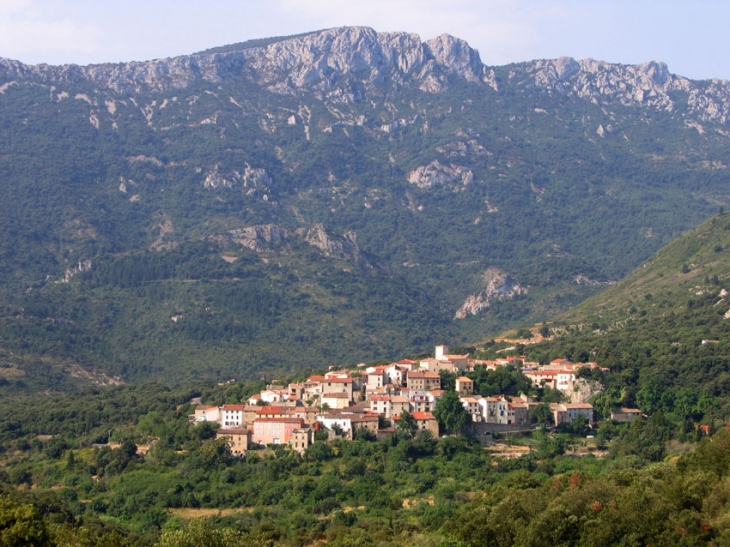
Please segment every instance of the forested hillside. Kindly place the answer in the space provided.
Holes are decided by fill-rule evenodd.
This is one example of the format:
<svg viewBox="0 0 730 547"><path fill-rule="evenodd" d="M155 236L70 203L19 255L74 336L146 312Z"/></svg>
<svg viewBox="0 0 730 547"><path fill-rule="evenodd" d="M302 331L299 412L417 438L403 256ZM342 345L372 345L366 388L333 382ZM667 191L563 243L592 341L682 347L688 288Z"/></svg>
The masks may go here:
<svg viewBox="0 0 730 547"><path fill-rule="evenodd" d="M5 392L154 379L175 383L191 378L253 378L320 365L386 359L427 350L436 343L474 340L512 325L548 319L620 279L655 251L727 204L728 86L719 81L696 82L671 74L660 62L631 66L565 59L486 68L466 42L446 35L423 43L416 35L344 28L223 47L193 55L144 63L51 67L0 59L0 276L0 371Z"/></svg>
<svg viewBox="0 0 730 547"><path fill-rule="evenodd" d="M552 358L571 358L577 361L597 361L601 366L610 368L610 373L604 377L594 374L608 389L596 400L608 413L615 405L638 406L646 413L661 411L691 423L705 416L727 416L730 409L730 301L728 289L730 285L730 215L720 213L662 249L618 284L589 299L574 309L541 326L552 331L553 339L524 348L529 357L546 362Z"/></svg>
<svg viewBox="0 0 730 547"><path fill-rule="evenodd" d="M175 390L153 385L101 389L77 395L24 400L24 419L11 416L16 404L3 401L0 482L0 527L4 543L30 546L63 545L175 546L196 545L313 545L324 541L334 545L494 545L505 546L572 545L721 544L728 540L728 485L730 437L725 428L704 439L701 431L684 432L660 414L628 424L601 423L594 440L572 434L539 430L508 441L526 449L522 457L508 460L494 455L473 439L451 436L435 440L426 432L414 436L402 430L382 442L363 436L352 441L315 442L302 457L283 444L251 451L244 459L232 457L225 440L216 440L211 424L188 424L191 394L201 396L205 402L240 399L261 386L231 384L214 388L201 385ZM110 439L119 444L90 447L90 442Z"/></svg>

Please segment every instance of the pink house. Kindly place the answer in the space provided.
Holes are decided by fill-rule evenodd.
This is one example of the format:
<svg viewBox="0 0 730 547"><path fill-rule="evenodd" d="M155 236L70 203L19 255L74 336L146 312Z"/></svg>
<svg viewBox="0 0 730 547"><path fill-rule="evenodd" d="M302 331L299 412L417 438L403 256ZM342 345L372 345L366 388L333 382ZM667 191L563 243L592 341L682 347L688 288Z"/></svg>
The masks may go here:
<svg viewBox="0 0 730 547"><path fill-rule="evenodd" d="M301 418L293 417L282 417L278 418L257 418L254 422L254 427L252 439L253 442L264 445L271 444L283 444L288 443L291 438L293 431L304 426L304 422Z"/></svg>

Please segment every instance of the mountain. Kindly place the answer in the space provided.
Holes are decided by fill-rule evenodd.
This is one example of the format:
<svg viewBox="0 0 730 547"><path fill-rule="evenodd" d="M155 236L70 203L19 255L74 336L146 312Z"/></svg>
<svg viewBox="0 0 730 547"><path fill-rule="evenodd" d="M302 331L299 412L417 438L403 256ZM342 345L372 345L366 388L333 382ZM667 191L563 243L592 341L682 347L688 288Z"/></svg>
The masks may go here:
<svg viewBox="0 0 730 547"><path fill-rule="evenodd" d="M656 61L634 66L563 58L488 68L465 41L445 35L424 42L416 35L353 27L247 42L171 59L85 66L32 66L0 58L0 268L1 344L7 389L69 388L76 382L117 382L153 378L170 382L201 375L213 379L267 375L329 364L400 357L448 340L454 344L515 324L548 319L623 277L655 251L728 204L729 83L682 79Z"/></svg>

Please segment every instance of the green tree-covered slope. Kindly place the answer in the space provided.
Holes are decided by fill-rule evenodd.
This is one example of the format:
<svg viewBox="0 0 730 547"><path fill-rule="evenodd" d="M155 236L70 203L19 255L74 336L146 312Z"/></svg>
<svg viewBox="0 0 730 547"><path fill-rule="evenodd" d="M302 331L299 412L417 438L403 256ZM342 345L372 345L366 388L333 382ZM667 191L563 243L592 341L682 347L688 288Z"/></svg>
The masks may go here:
<svg viewBox="0 0 730 547"><path fill-rule="evenodd" d="M510 325L549 319L627 274L652 253L727 203L727 90L721 82L693 82L671 74L659 63L631 66L562 59L498 67L483 67L476 52L454 37L443 37L423 43L415 36L356 28L323 31L160 61L84 67L31 67L0 58L0 336L6 385L16 388L64 387L79 381L127 381L150 377L173 381L201 374L219 378L252 376L333 362L350 363L423 351L438 342L472 340Z"/></svg>
<svg viewBox="0 0 730 547"><path fill-rule="evenodd" d="M683 417L699 417L713 409L726 413L730 402L730 300L727 288L730 284L730 216L720 213L663 248L623 280L548 323L555 335L554 339L528 348L528 354L542 360L567 356L577 361L596 361L612 370L603 382L613 390L614 402L639 406L647 412L662 410Z"/></svg>

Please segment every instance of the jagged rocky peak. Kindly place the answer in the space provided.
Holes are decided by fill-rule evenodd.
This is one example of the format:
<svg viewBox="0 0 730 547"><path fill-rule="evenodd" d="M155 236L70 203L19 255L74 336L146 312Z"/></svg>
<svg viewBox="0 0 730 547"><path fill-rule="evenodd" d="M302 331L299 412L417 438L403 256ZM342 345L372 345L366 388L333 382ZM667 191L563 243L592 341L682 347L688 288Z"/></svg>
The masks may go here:
<svg viewBox="0 0 730 547"><path fill-rule="evenodd" d="M142 91L183 88L197 80L220 82L230 77L243 76L274 91L290 93L299 88L318 87L326 90L337 77L344 75L364 76L365 81L377 81L386 72L412 77L424 90L439 91L447 86L445 75L456 75L471 81L488 81L490 76L480 61L478 53L462 40L445 34L422 44L418 35L404 32L378 32L366 27L342 27L284 39L263 46L215 53L205 53L141 62L82 66L74 65L55 66L43 65L31 66L0 58L0 75L8 78L33 76L56 81L77 81L88 80L119 93L138 93Z"/></svg>
<svg viewBox="0 0 730 547"><path fill-rule="evenodd" d="M443 34L438 37L425 42L425 47L437 63L448 68L452 73L460 75L470 81L479 81L483 75L483 66L477 50L471 48L467 42L463 40L447 34Z"/></svg>
<svg viewBox="0 0 730 547"><path fill-rule="evenodd" d="M680 104L676 101L686 101L689 112L702 121L725 123L730 119L730 86L724 81L700 83L672 74L665 63L651 61L635 65L614 64L592 59L577 60L567 57L557 59L532 61L510 68L508 76L510 82L519 86L535 87L549 92L573 96L598 104L620 104L626 106L642 106L669 112L675 111Z"/></svg>
<svg viewBox="0 0 730 547"><path fill-rule="evenodd" d="M576 60L570 57L521 63L507 67L498 77L498 70L483 65L478 52L461 39L445 34L423 42L418 35L404 32L378 32L368 27L341 27L280 39L259 46L210 52L142 62L80 66L25 65L16 61L0 58L0 94L11 84L29 80L55 86L66 83L93 86L93 94L121 94L132 96L150 91L164 92L187 87L196 82L220 85L228 80L236 85L245 80L271 92L295 96L303 90L314 92L316 98L338 103L353 103L374 95L381 96L402 87L412 87L431 93L442 93L459 79L490 87L496 91L509 88L513 93L528 88L574 97L597 104L637 106L670 112L680 110L700 122L727 123L730 119L730 85L724 80L697 82L672 74L664 63L652 61L635 65L621 65L590 59ZM93 124L98 124L98 118L91 117Z"/></svg>

